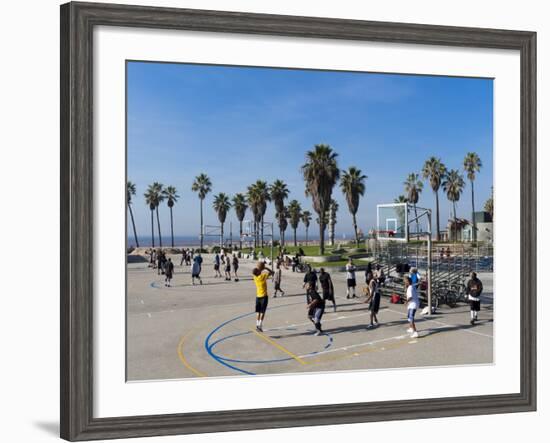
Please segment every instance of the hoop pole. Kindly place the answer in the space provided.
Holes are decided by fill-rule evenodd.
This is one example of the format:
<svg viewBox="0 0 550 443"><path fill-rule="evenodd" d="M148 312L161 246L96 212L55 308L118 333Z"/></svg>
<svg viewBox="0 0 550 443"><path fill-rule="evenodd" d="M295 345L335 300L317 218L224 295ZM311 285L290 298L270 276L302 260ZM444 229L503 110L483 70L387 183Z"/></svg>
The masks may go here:
<svg viewBox="0 0 550 443"><path fill-rule="evenodd" d="M274 264L274 260L273 262L274 256L274 234L273 227L273 223L272 221L270 226L271 228L271 265L273 268Z"/></svg>

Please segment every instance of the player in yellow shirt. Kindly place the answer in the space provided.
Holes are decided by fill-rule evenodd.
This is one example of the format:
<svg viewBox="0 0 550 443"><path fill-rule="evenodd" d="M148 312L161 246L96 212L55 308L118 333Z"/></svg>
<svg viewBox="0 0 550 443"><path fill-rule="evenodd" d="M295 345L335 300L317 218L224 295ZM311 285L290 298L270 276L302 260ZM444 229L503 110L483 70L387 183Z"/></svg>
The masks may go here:
<svg viewBox="0 0 550 443"><path fill-rule="evenodd" d="M253 271L253 277L256 287L256 307L255 309L257 314L256 327L257 331L263 332L262 325L267 307L268 302L267 279L273 275L273 271L265 266L264 261L259 261Z"/></svg>

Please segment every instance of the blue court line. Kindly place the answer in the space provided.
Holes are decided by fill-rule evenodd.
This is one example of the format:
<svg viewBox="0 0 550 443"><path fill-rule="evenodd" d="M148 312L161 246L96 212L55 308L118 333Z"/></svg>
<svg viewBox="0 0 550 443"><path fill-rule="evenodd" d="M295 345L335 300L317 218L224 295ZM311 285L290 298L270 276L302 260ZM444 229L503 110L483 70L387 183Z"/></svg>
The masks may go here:
<svg viewBox="0 0 550 443"><path fill-rule="evenodd" d="M254 312L243 314L226 321L216 327L209 333L204 342L206 351L212 358L222 365L239 372L243 373L247 375L256 375L256 374L239 368L230 364L226 362L220 358L216 354L212 352L212 345L209 343L211 338L215 333L228 324L248 316L254 315L256 313ZM278 306L270 309L276 309L284 307L303 303L299 302L295 303Z"/></svg>

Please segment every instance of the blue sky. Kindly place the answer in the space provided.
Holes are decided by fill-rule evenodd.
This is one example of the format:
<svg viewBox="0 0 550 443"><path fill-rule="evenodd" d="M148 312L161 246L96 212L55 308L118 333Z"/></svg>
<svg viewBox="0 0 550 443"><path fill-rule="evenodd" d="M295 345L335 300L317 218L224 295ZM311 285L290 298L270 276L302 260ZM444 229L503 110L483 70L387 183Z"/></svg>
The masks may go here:
<svg viewBox="0 0 550 443"><path fill-rule="evenodd" d="M361 201L358 214L358 226L366 231L376 224L376 204L392 202L403 190L403 181L410 172L420 172L424 161L432 155L441 158L448 168L462 169L462 161L467 151L476 151L482 159L483 167L475 183L476 207L480 209L490 193L493 177L493 80L463 78L260 68L128 62L128 178L137 185L137 194L133 206L138 235L150 234L150 213L143 196L148 184L156 181L177 187L180 198L174 209L175 235L197 235L199 231L199 200L191 188L194 177L204 171L213 181L213 191L205 201L205 223L218 224L212 205L212 196L220 192L233 195L260 178L269 182L279 178L289 185L291 199L296 199L313 213L311 203L305 196L300 167L304 162L306 151L319 143L329 144L339 154L338 161L340 169L357 166L368 176L365 196ZM340 204L336 229L339 237L352 234L351 217L340 189L336 187L333 196ZM470 218L470 187L468 183L457 207L458 215ZM426 182L418 205L431 208L435 205L433 193ZM160 208L163 237L169 234L169 209L164 205ZM441 195L441 223L443 229L449 214L449 202ZM274 210L269 206L265 221L273 218ZM231 210L227 221L238 222Z"/></svg>

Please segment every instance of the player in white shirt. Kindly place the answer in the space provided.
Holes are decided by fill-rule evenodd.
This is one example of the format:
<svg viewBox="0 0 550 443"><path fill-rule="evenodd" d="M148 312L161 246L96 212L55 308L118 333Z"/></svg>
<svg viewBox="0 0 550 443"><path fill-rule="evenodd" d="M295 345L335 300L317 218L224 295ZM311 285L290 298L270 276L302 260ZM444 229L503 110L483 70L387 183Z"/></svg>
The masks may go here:
<svg viewBox="0 0 550 443"><path fill-rule="evenodd" d="M407 333L411 333L411 338L417 338L418 334L415 323L415 315L416 311L420 306L418 294L416 287L412 283L411 277L405 277L406 294L407 306L407 317L409 324L409 328L407 329Z"/></svg>

